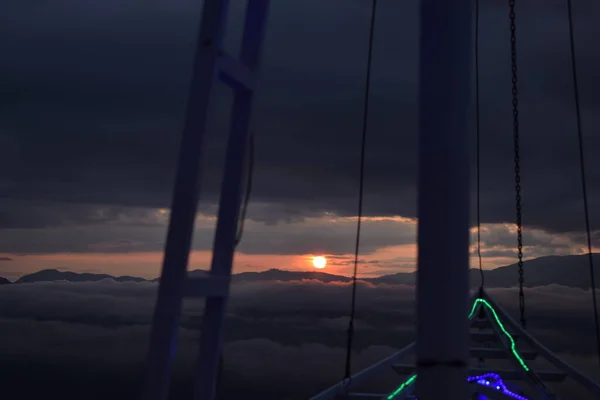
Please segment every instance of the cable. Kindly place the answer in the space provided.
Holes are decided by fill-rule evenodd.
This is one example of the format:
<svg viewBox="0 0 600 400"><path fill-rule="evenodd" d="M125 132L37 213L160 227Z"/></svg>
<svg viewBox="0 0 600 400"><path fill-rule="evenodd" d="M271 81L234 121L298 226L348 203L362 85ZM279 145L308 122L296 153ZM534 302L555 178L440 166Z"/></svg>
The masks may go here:
<svg viewBox="0 0 600 400"><path fill-rule="evenodd" d="M513 123L514 147L514 166L515 178L516 200L516 212L518 255L519 283L519 295L520 321L524 330L526 327L525 310L524 283L522 225L521 190L520 163L519 124L518 93L517 56L516 41L516 25L515 0L509 0L510 13L511 53L512 85Z"/></svg>
<svg viewBox="0 0 600 400"><path fill-rule="evenodd" d="M475 103L476 125L476 188L477 192L476 203L477 225L477 248L480 276L481 280L480 284L480 296L483 289L485 281L482 267L481 244L481 229L480 206L480 102L479 97L480 93L479 86L479 0L475 0L475 95L476 99Z"/></svg>
<svg viewBox="0 0 600 400"><path fill-rule="evenodd" d="M479 7L479 0L475 0L475 47L474 51L475 55L475 106L476 128L476 207L477 229L477 247L478 261L480 276L480 281L479 296L483 298L483 291L485 280L482 264L481 247L481 228L480 205L480 94L479 59L479 20L480 16ZM481 356L478 360L481 366L485 365L485 361Z"/></svg>
<svg viewBox="0 0 600 400"><path fill-rule="evenodd" d="M360 163L359 191L358 206L358 214L356 235L354 261L350 318L347 334L346 363L345 370L345 380L349 383L351 376L351 367L352 349L356 303L357 277L359 252L360 246L361 225L363 209L364 176L367 132L371 78L372 54L376 12L377 10L377 0L373 0L372 3L370 23L366 74L365 81L362 132Z"/></svg>
<svg viewBox="0 0 600 400"><path fill-rule="evenodd" d="M572 75L576 116L577 132L579 149L581 178L585 221L587 241L590 278L592 294L594 318L595 324L598 359L600 363L600 325L596 295L596 290L592 246L587 190L585 168L584 152L580 105L575 46L571 0L567 0L569 33L570 39L570 52L572 67Z"/></svg>
<svg viewBox="0 0 600 400"><path fill-rule="evenodd" d="M247 176L246 188L240 215L238 229L235 242L235 248L239 245L242 239L247 211L250 197L252 189L252 185L254 164L254 133L250 131L248 139L248 153Z"/></svg>

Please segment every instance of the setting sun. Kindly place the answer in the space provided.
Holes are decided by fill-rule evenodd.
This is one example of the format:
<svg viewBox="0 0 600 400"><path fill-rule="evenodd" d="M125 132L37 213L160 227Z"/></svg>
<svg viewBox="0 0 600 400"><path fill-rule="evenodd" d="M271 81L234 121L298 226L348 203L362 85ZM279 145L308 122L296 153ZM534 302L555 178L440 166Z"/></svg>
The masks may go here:
<svg viewBox="0 0 600 400"><path fill-rule="evenodd" d="M326 258L321 256L316 256L318 257L314 257L312 262L313 262L314 267L318 269L324 269L327 263Z"/></svg>

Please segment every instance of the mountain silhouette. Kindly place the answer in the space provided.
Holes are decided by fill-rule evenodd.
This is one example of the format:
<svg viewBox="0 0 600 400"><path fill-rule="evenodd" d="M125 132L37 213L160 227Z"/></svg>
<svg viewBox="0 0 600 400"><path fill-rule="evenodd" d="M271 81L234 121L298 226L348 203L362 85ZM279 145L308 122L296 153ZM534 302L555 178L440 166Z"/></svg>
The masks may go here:
<svg viewBox="0 0 600 400"><path fill-rule="evenodd" d="M0 285L9 284L11 284L11 280L10 282L8 279L1 277L0 278Z"/></svg>
<svg viewBox="0 0 600 400"><path fill-rule="evenodd" d="M127 281L142 282L146 280L138 277L126 276L115 277L110 275L104 274L80 273L76 273L68 271L59 271L55 269L45 269L31 274L25 275L18 279L15 283L24 283L43 282L58 281L81 282L88 282L99 281L105 279L112 279L119 282L125 282Z"/></svg>
<svg viewBox="0 0 600 400"><path fill-rule="evenodd" d="M256 272L245 272L233 275L233 281L289 281L312 280L318 280L324 282L348 282L352 280L352 278L344 276L314 271L293 271L274 269L269 269L271 270Z"/></svg>
<svg viewBox="0 0 600 400"><path fill-rule="evenodd" d="M524 287L546 286L552 284L586 289L590 288L589 255L577 255L573 256L551 256L541 257L524 262ZM485 273L485 284L488 285L488 281L495 287L509 287L517 285L518 273L518 264L512 264L512 265L496 268ZM471 269L471 282L479 286L479 271ZM600 253L592 254L594 266L600 265Z"/></svg>
<svg viewBox="0 0 600 400"><path fill-rule="evenodd" d="M545 286L554 284L585 289L590 289L588 255L575 255L573 256L547 256L525 261L524 266L525 287ZM350 282L353 278L344 276L315 271L292 271L276 269L271 269L266 271L237 273L233 275L233 282L286 281L317 280L324 282ZM125 276L116 277L105 274L98 274L66 272L50 269L23 276L14 283L24 283L58 281L83 282L98 281L104 279L113 279L119 282L158 282L159 278L148 280L139 277ZM484 271L486 287L509 287L516 286L518 281L518 264L510 265ZM360 280L376 284L397 284L414 285L416 281L416 272L402 272L373 278L361 278ZM471 287L476 288L480 283L479 269L470 269ZM187 272L189 277L200 277L208 275L208 271L199 269ZM600 254L593 254L594 265L600 264ZM11 283L7 279L5 283ZM0 284L3 283L0 277Z"/></svg>
<svg viewBox="0 0 600 400"><path fill-rule="evenodd" d="M530 287L545 286L554 284L585 289L590 289L589 261L588 255L572 255L568 256L547 256L529 260L524 262L524 287ZM485 286L498 288L513 287L518 284L518 263L484 271ZM410 272L383 276L366 280L376 284L399 284L414 285L416 281L416 272ZM470 272L471 287L476 289L480 284L480 273L478 269L471 267ZM593 258L594 265L600 265L600 254L594 253Z"/></svg>

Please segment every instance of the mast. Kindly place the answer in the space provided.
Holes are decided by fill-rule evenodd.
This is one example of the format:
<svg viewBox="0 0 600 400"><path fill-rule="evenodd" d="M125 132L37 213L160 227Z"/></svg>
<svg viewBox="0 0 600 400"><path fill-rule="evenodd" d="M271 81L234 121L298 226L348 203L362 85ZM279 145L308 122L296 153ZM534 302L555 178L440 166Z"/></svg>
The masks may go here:
<svg viewBox="0 0 600 400"><path fill-rule="evenodd" d="M470 102L471 60L471 2L467 0L421 0L420 19L419 138L418 219L417 326L417 392L419 400L463 399L468 397L467 378L469 333L468 326L469 279L469 184L468 117Z"/></svg>

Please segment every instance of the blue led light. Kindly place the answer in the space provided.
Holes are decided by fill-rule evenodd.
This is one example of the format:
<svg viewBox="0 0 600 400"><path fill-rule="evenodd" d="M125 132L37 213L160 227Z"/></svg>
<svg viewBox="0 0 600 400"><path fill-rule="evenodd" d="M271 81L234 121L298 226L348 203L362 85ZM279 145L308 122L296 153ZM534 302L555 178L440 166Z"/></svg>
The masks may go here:
<svg viewBox="0 0 600 400"><path fill-rule="evenodd" d="M471 383L475 383L482 386L497 390L507 396L517 400L530 400L523 396L517 394L509 390L506 386L502 379L498 374L494 373L488 373L483 375L473 376L467 378L467 382ZM416 375L414 375L403 385L402 389L406 388L409 384L413 383L416 379ZM401 392L401 390L395 392L391 395L386 398L388 399L392 399ZM416 396L413 400L419 400Z"/></svg>
<svg viewBox="0 0 600 400"><path fill-rule="evenodd" d="M469 382L474 382L482 386L490 387L496 390L501 392L505 395L513 398L519 400L528 400L527 398L519 395L509 390L506 386L502 379L498 374L492 372L482 375L469 377L467 380Z"/></svg>

